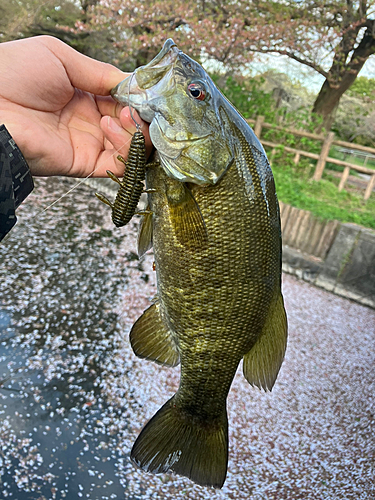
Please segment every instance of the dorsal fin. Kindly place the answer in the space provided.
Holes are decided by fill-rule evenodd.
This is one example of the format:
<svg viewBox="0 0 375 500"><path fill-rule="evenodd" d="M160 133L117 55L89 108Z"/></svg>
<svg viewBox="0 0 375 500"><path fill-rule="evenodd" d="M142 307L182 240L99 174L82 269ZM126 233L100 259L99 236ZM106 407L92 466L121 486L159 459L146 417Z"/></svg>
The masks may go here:
<svg viewBox="0 0 375 500"><path fill-rule="evenodd" d="M280 293L277 299L271 304L269 313L261 334L257 341L249 352L244 356L243 365L244 376L251 385L271 391L276 379L285 355L287 340L287 320L282 295Z"/></svg>

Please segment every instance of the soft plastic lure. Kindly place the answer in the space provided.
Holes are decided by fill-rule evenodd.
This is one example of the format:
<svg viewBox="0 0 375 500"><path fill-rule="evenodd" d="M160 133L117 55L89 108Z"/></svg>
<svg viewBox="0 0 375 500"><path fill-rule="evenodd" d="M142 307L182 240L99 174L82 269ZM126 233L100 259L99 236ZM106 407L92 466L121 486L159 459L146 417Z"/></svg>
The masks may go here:
<svg viewBox="0 0 375 500"><path fill-rule="evenodd" d="M103 194L95 193L100 200L112 208L112 221L118 227L125 226L132 218L135 214L140 197L144 189L143 182L145 178L146 160L145 139L142 132L139 130L134 133L130 146L128 158L126 162L122 156L116 157L125 164L125 169L122 181L114 174L107 169L107 175L113 180L118 183L120 187L113 204Z"/></svg>

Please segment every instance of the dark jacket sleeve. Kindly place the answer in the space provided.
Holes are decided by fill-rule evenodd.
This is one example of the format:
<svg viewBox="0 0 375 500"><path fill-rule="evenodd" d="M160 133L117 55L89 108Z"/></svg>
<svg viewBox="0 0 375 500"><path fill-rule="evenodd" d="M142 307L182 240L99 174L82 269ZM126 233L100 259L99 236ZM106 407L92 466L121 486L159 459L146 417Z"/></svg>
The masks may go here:
<svg viewBox="0 0 375 500"><path fill-rule="evenodd" d="M34 186L30 171L25 159L4 125L0 125L0 130L0 241L9 232L16 222L16 218L15 211L21 203L31 192Z"/></svg>

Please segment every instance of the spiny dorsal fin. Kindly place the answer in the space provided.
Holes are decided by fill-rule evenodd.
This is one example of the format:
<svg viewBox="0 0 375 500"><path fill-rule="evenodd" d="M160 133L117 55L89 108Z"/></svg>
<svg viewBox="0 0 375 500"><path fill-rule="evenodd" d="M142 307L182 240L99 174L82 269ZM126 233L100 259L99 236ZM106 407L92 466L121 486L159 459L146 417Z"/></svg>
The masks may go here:
<svg viewBox="0 0 375 500"><path fill-rule="evenodd" d="M139 357L148 359L164 365L175 366L179 363L179 352L175 341L171 332L165 324L160 312L160 303L156 302L144 311L142 315L134 324L130 332L130 342L135 354Z"/></svg>
<svg viewBox="0 0 375 500"><path fill-rule="evenodd" d="M269 313L261 334L257 341L250 351L244 356L243 365L244 376L251 385L271 391L276 379L285 355L287 340L287 320L282 296L281 292L273 304L271 304Z"/></svg>

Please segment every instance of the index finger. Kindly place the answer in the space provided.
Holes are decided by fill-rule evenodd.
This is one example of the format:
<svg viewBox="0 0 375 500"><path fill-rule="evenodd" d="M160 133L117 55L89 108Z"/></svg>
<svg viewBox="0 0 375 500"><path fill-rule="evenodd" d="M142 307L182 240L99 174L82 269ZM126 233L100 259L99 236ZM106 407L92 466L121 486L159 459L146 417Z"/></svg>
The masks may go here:
<svg viewBox="0 0 375 500"><path fill-rule="evenodd" d="M110 91L114 87L128 75L112 65L98 61L82 54L77 51L56 38L49 36L42 36L38 38L62 63L72 85L77 88L94 94L104 96L109 95Z"/></svg>

